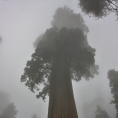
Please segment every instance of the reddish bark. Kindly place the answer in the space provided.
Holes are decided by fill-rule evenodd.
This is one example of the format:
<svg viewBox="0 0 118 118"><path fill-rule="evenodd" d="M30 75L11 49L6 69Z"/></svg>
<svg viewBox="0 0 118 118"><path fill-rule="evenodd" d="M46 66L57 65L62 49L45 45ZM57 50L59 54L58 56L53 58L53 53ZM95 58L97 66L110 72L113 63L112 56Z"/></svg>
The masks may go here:
<svg viewBox="0 0 118 118"><path fill-rule="evenodd" d="M53 64L52 74L51 78L52 77L50 81L50 90L49 105L48 114L48 118L78 118L75 102L73 92L71 79L69 67L68 63L65 58L58 58L60 59L56 59L56 60Z"/></svg>

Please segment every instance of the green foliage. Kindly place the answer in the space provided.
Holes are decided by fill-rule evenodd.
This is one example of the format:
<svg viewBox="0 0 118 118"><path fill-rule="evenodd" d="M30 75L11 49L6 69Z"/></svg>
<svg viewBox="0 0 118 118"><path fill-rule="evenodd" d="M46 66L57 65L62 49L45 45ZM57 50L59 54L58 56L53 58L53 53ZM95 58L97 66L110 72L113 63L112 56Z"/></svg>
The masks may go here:
<svg viewBox="0 0 118 118"><path fill-rule="evenodd" d="M2 115L0 115L0 118L17 118L15 117L17 113L17 112L13 103L12 103L8 105L6 109L4 109Z"/></svg>
<svg viewBox="0 0 118 118"><path fill-rule="evenodd" d="M104 110L102 110L102 109L98 104L97 109L95 112L95 118L109 118L109 117L108 113Z"/></svg>
<svg viewBox="0 0 118 118"><path fill-rule="evenodd" d="M67 61L68 65L70 69L70 72L72 76L72 80L73 79L77 81L81 80L82 77L86 79L88 79L95 76L93 75L98 73L97 71L98 67L95 64L95 58L94 60L95 53L95 49L94 49L88 44L86 34L78 28L74 29L61 28L60 30L54 27L54 28L47 29L42 39L39 43L35 51L36 52L32 54L32 58L31 61L28 61L24 70L24 74L21 77L21 82L25 82L26 86L28 86L31 91L34 92L34 90L39 90L39 85L43 84L44 88L43 89L37 96L37 98L42 97L44 100L47 94L48 95L50 91L50 81L52 69L52 66L55 59L59 57L64 57Z"/></svg>
<svg viewBox="0 0 118 118"><path fill-rule="evenodd" d="M118 118L118 71L116 71L113 69L114 70L109 70L108 73L109 84L111 89L111 92L113 96L114 100L111 101L111 103L115 104L116 109L117 113L116 114Z"/></svg>
<svg viewBox="0 0 118 118"><path fill-rule="evenodd" d="M47 29L45 33L38 37L35 43L33 44L36 46L35 53L32 54L32 60L28 61L24 70L24 74L21 77L21 82L25 82L25 85L29 87L29 89L33 92L35 92L35 90L40 91L39 86L43 84L43 89L41 90L37 96L37 98L42 97L40 98L45 99L46 95L49 95L50 91L50 82L52 70L54 62L54 60L58 59L60 57L64 57L64 58L67 62L70 69L71 78L77 81L81 80L81 78L84 78L88 80L89 78L94 76L94 74L98 74L97 70L98 68L99 67L95 65L94 55L95 57L95 49L94 49L88 44L87 40L87 36L88 29L84 22L83 18L80 14L76 14L71 10L67 7L65 5L65 7L57 9L54 16L52 21L51 24L53 27L49 29Z"/></svg>
<svg viewBox="0 0 118 118"><path fill-rule="evenodd" d="M118 17L118 0L79 0L79 6L81 7L82 11L90 15L92 15L99 18L100 17L101 17L105 16L111 12L114 12Z"/></svg>

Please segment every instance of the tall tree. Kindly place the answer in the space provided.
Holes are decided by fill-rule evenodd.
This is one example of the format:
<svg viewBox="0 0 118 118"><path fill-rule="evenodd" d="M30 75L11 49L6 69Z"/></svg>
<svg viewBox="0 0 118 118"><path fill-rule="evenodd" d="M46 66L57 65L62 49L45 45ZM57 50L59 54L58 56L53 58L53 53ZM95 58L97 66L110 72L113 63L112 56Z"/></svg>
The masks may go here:
<svg viewBox="0 0 118 118"><path fill-rule="evenodd" d="M17 113L16 107L15 109L14 103L12 103L8 105L6 109L4 109L2 115L0 115L0 118L17 118L15 117Z"/></svg>
<svg viewBox="0 0 118 118"><path fill-rule="evenodd" d="M49 94L49 101L48 118L78 118L75 103L73 92L71 79L73 79L77 81L81 80L81 78L89 79L90 77L94 77L94 74L98 74L97 69L98 68L95 64L95 58L94 60L95 53L95 49L94 49L88 44L87 40L87 36L85 32L78 28L72 29L62 28L60 29L56 27L52 27L54 28L47 29L43 36L42 40L40 40L35 51L36 52L32 54L32 60L28 61L24 70L24 74L21 77L21 82L25 82L25 85L29 87L29 88L33 93L35 90L39 90L39 85L43 84L44 88L38 93L37 98L43 97L41 98L45 99L47 94L48 96Z"/></svg>
<svg viewBox="0 0 118 118"><path fill-rule="evenodd" d="M111 70L109 70L108 73L109 84L111 89L111 94L112 92L113 98L113 99L115 99L110 102L116 105L115 106L117 113L116 114L117 118L118 118L118 71L116 71L113 69Z"/></svg>
<svg viewBox="0 0 118 118"><path fill-rule="evenodd" d="M108 113L104 110L102 110L102 109L98 104L97 109L95 112L95 118L109 118L109 117Z"/></svg>
<svg viewBox="0 0 118 118"><path fill-rule="evenodd" d="M99 18L99 17L103 17L112 12L114 12L118 18L118 0L79 0L79 6L81 7L82 11L90 15L92 15Z"/></svg>

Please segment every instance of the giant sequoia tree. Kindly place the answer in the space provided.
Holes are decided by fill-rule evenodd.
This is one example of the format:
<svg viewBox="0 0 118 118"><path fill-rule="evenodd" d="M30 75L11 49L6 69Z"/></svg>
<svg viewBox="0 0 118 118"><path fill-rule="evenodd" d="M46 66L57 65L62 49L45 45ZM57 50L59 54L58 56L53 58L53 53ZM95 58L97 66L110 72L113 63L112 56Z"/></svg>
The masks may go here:
<svg viewBox="0 0 118 118"><path fill-rule="evenodd" d="M113 12L117 15L118 18L118 0L79 0L79 6L81 7L82 11L90 15L92 15L96 17L101 17L105 16L110 13Z"/></svg>
<svg viewBox="0 0 118 118"><path fill-rule="evenodd" d="M39 90L39 86L42 84L43 85L43 89L39 92L39 95L37 95L37 98L41 97L41 98L45 99L46 95L49 95L49 101L48 118L78 118L73 93L71 78L77 81L81 80L81 78L89 79L89 78L94 76L94 74L97 74L97 67L95 64L95 58L94 60L95 53L95 49L94 49L89 45L87 41L87 37L85 32L78 28L74 28L70 29L64 27L62 28L58 28L54 26L53 28L47 29L42 38L39 42L35 51L32 55L32 60L28 61L24 70L24 74L21 77L21 82L25 82L26 86L28 86L31 91Z"/></svg>
<svg viewBox="0 0 118 118"><path fill-rule="evenodd" d="M109 84L111 89L111 92L113 96L114 100L113 99L111 103L115 104L116 110L117 111L116 115L118 118L118 71L116 71L113 69L114 70L109 70L108 73Z"/></svg>

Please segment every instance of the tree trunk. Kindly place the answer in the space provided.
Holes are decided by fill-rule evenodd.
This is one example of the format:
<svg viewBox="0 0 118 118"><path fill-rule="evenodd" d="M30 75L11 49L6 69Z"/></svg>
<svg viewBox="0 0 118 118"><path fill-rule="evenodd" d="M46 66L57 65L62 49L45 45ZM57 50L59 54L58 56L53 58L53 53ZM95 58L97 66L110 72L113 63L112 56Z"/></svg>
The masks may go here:
<svg viewBox="0 0 118 118"><path fill-rule="evenodd" d="M52 69L51 77L50 82L50 88L49 105L48 114L48 118L78 118L75 102L73 92L71 79L69 66L67 61L66 58L65 58L59 57L61 58L56 58L53 64Z"/></svg>

